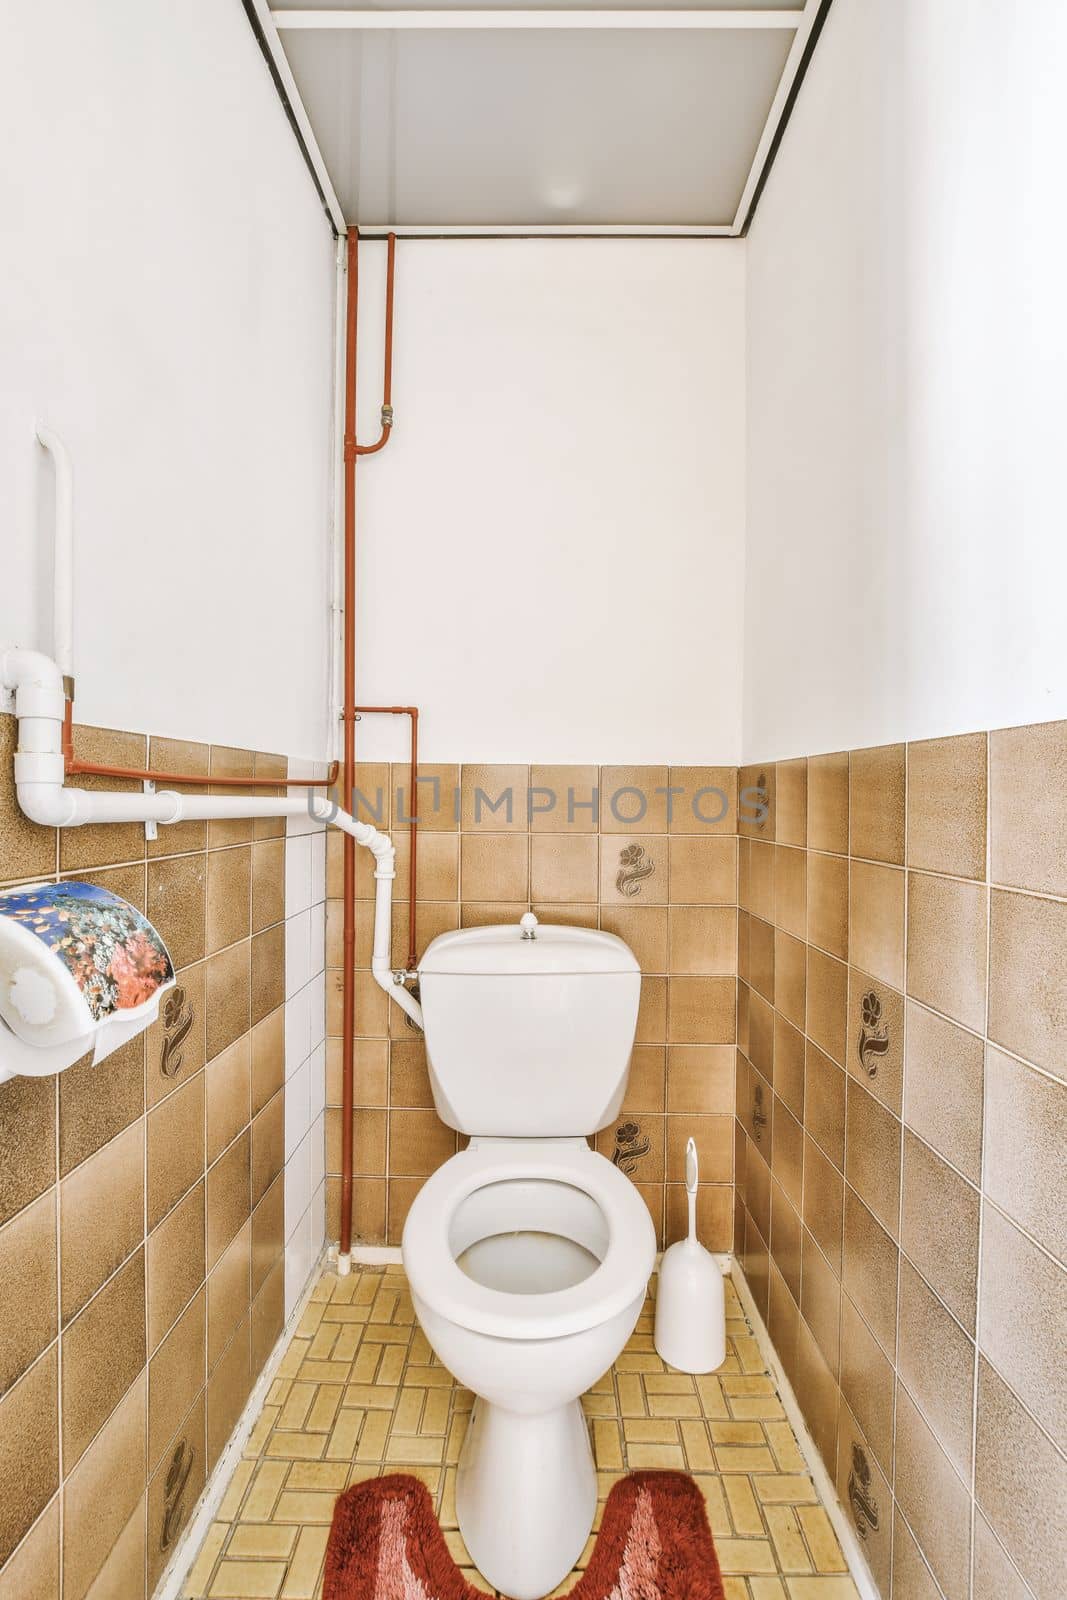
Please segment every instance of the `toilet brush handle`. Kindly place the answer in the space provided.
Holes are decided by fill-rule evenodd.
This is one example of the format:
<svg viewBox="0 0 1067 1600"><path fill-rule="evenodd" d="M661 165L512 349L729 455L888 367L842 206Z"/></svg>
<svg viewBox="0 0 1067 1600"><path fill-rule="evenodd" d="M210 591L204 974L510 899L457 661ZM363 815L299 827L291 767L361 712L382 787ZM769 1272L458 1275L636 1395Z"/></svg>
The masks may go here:
<svg viewBox="0 0 1067 1600"><path fill-rule="evenodd" d="M698 1183L698 1159L695 1139L690 1138L686 1145L685 1178L688 1202L688 1227L690 1240L696 1240L696 1202Z"/></svg>

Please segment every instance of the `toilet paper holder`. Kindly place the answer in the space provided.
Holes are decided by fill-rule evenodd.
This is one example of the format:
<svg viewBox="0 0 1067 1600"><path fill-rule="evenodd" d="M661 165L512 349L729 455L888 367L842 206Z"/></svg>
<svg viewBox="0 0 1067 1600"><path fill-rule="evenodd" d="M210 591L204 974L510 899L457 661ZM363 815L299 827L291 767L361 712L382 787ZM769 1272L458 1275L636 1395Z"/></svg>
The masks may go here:
<svg viewBox="0 0 1067 1600"><path fill-rule="evenodd" d="M95 1064L149 1027L157 1018L161 1000L175 985L174 967L166 943L141 911L109 890L83 882L25 884L0 892L0 1082L14 1076L42 1076L61 1071L90 1053Z"/></svg>

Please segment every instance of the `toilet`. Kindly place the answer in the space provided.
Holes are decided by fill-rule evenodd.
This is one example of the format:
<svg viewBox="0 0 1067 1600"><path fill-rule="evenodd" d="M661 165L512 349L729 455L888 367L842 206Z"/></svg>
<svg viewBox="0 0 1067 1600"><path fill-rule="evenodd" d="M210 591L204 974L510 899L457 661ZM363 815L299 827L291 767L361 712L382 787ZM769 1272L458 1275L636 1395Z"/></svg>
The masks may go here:
<svg viewBox="0 0 1067 1600"><path fill-rule="evenodd" d="M571 1570L591 1531L597 1500L596 1473L580 1396L611 1367L637 1323L654 1263L656 1240L648 1208L625 1173L591 1148L585 1138L617 1117L625 1091L639 1005L640 968L622 939L593 929L541 924L528 912L518 925L482 927L443 934L431 942L418 969L431 1086L438 1113L448 1125L470 1136L470 1143L429 1178L411 1206L401 1248L418 1320L438 1358L476 1398L457 1469L456 1510L465 1545L484 1578L514 1600L535 1600L553 1590Z"/></svg>

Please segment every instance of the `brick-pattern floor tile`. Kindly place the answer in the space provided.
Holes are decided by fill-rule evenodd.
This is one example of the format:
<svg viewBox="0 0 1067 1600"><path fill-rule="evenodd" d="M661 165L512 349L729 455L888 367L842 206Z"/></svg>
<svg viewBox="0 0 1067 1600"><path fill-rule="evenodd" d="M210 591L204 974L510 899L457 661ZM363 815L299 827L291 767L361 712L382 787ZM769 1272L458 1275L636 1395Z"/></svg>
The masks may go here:
<svg viewBox="0 0 1067 1600"><path fill-rule="evenodd" d="M336 1496L350 1485L399 1469L427 1484L454 1560L470 1583L487 1587L471 1564L455 1519L455 1474L474 1399L435 1357L417 1322L403 1271L391 1265L361 1268L343 1279L326 1272L315 1287L186 1584L185 1600L319 1600L328 1532ZM858 1600L841 1549L731 1283L726 1280L728 1357L717 1373L693 1377L669 1369L654 1351L652 1297L614 1368L583 1397L596 1462L599 1500L595 1529L611 1487L630 1469L671 1467L691 1472L702 1493L722 1565L727 1600ZM588 1563L595 1541L591 1536L572 1575L556 1591L565 1594Z"/></svg>

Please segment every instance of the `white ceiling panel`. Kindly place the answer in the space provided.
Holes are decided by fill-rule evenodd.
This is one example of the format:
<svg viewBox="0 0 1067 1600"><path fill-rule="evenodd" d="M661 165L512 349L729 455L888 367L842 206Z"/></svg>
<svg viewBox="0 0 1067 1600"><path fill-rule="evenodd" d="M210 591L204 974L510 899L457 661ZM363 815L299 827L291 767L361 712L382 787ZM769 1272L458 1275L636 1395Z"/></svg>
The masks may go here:
<svg viewBox="0 0 1067 1600"><path fill-rule="evenodd" d="M741 228L826 0L782 4L759 0L678 10L666 0L595 9L567 0L548 11L484 0L457 10L440 0L353 9L336 1L310 10L292 0L245 0L335 224L413 232L684 232L736 234Z"/></svg>

